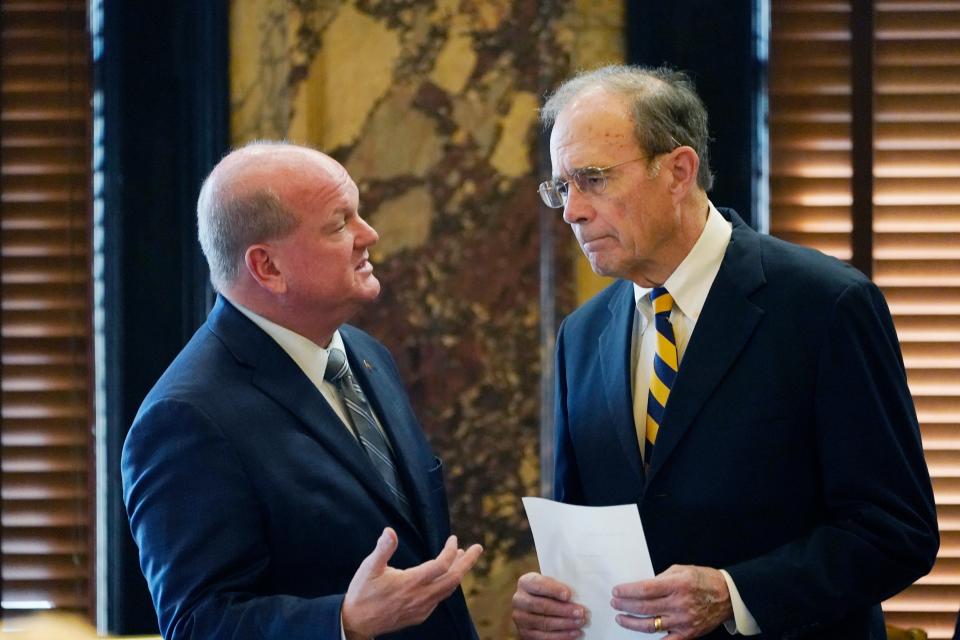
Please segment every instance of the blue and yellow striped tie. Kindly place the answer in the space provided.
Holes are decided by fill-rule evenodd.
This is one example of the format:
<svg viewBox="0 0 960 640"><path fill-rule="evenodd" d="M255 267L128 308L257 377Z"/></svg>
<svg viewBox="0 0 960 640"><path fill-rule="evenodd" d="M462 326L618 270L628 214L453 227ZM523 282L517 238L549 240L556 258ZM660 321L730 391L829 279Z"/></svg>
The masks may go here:
<svg viewBox="0 0 960 640"><path fill-rule="evenodd" d="M645 462L649 465L662 418L678 369L678 353L670 316L673 305L673 298L664 287L656 287L650 293L654 310L657 344L648 397L646 424Z"/></svg>

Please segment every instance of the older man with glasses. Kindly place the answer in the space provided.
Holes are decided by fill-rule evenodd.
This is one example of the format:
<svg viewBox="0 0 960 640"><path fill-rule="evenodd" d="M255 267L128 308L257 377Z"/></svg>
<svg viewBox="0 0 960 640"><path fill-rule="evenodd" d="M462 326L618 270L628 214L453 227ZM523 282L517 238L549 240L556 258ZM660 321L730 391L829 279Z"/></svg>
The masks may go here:
<svg viewBox="0 0 960 640"><path fill-rule="evenodd" d="M554 176L538 188L544 204L562 211L595 272L619 279L564 321L557 340L555 496L560 501L585 505L637 504L657 576L611 586L610 607L590 612L577 602L576 587L533 572L520 578L514 600L514 620L523 639L556 640L581 637L592 617L611 616L625 629L680 639L734 633L771 637L852 638L885 637L880 603L930 570L938 547L936 513L915 414L890 313L880 291L858 271L828 256L756 233L732 211L715 208L707 196L714 180L709 167L707 113L687 76L667 69L608 67L575 77L556 90L541 112L551 130L550 147Z"/></svg>

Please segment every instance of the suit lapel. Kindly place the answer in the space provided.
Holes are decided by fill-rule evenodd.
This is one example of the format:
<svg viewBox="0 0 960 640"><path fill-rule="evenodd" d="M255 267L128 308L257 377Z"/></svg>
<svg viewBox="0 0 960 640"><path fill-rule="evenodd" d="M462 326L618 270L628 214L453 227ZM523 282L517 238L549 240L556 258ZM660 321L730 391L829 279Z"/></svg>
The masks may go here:
<svg viewBox="0 0 960 640"><path fill-rule="evenodd" d="M241 363L251 368L251 383L296 416L310 434L337 459L339 463L382 503L385 512L389 512L394 520L400 519L409 522L394 503L394 499L370 462L367 455L323 396L297 365L276 342L222 297L219 297L208 321L212 331L219 336ZM351 363L353 371L357 371L355 364ZM410 524L420 534L419 528Z"/></svg>
<svg viewBox="0 0 960 640"><path fill-rule="evenodd" d="M634 422L631 377L631 343L635 307L632 284L621 280L619 292L611 298L609 305L611 319L600 335L598 352L603 379L602 387L605 394L608 407L623 453L642 485L644 474L638 439Z"/></svg>
<svg viewBox="0 0 960 640"><path fill-rule="evenodd" d="M748 298L764 281L759 244L755 241L756 233L731 212L733 233L719 271L709 293L680 365L679 373L672 389L656 444L648 477L652 478L662 466L679 443L699 412L747 343L765 312Z"/></svg>

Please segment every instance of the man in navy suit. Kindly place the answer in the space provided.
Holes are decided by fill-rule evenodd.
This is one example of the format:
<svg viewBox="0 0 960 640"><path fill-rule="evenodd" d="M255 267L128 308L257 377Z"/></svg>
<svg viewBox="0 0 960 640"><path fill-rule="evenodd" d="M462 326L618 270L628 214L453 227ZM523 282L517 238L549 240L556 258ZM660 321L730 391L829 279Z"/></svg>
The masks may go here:
<svg viewBox="0 0 960 640"><path fill-rule="evenodd" d="M670 639L734 633L767 637L885 637L880 603L929 571L939 544L931 486L895 330L881 292L862 274L833 258L753 232L733 211L716 209L706 195L711 186L706 112L687 77L667 69L609 67L573 78L551 95L542 113L551 130L550 147L554 176L539 187L545 204L561 209L595 272L620 279L564 320L557 341L556 450L556 499L592 506L636 503L657 577L611 586L611 610L587 612L576 600L573 587L535 573L521 577L514 599L514 620L523 638L541 640L577 638L589 616L614 616L622 627L640 632L667 632Z"/></svg>
<svg viewBox="0 0 960 640"><path fill-rule="evenodd" d="M168 640L213 640L218 638L471 640L477 638L459 584L481 554L479 545L460 550L449 528L441 465L422 434L391 356L379 342L345 322L381 292L367 253L379 236L359 215L358 188L341 165L318 151L286 144L257 143L231 153L216 166L202 188L198 203L199 237L219 297L209 317L146 397L126 440L121 464L127 512L164 637Z"/></svg>

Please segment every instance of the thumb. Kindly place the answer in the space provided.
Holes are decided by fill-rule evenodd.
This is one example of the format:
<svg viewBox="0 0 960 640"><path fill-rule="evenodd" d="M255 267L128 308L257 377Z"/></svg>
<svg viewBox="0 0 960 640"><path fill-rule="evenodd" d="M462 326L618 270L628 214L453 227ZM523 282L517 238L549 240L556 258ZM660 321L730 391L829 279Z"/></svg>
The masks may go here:
<svg viewBox="0 0 960 640"><path fill-rule="evenodd" d="M381 574L386 570L388 561L395 552L398 546L398 540L396 534L392 528L386 527L378 539L375 548L364 560L361 564L358 572L366 572L375 576Z"/></svg>

